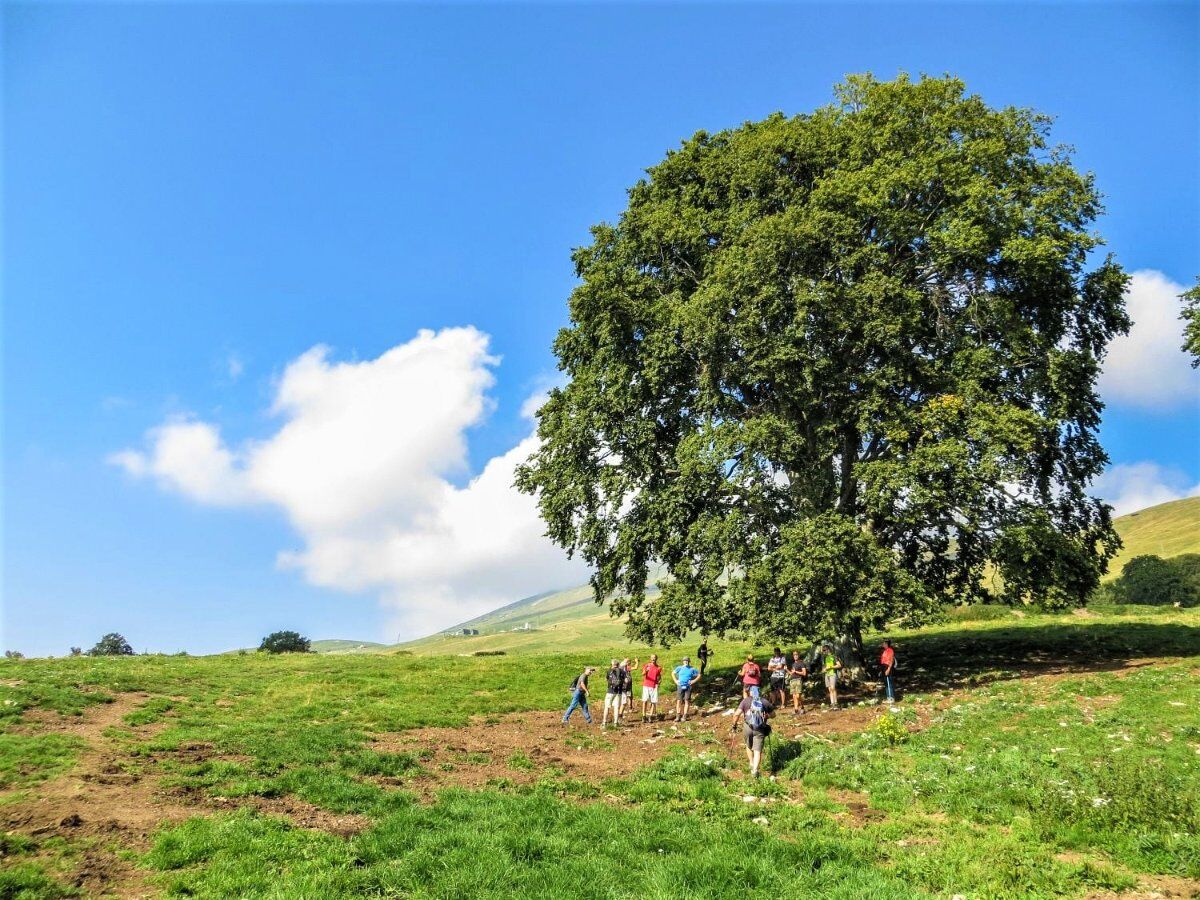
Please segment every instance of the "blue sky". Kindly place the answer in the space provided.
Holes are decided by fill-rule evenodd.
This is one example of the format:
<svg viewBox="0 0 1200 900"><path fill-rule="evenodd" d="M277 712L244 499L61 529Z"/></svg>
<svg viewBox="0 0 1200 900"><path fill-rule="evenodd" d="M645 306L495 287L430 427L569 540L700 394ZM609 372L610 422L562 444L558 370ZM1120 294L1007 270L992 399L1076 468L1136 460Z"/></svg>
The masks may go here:
<svg viewBox="0 0 1200 900"><path fill-rule="evenodd" d="M1128 269L1158 272L1139 281L1144 329L1107 376L1104 440L1117 466L1102 491L1120 506L1194 492L1200 483L1200 420L1196 379L1163 348L1175 343L1168 295L1198 273L1198 6L1150 5L722 5L7 4L3 7L3 645L37 655L90 646L101 633L121 630L137 649L210 651L251 644L275 628L295 628L315 637L395 638L462 617L483 606L568 582L579 573L541 553L500 544L471 510L506 508L471 480L530 433L522 405L554 372L549 347L573 282L568 250L587 240L587 227L621 211L625 189L666 150L698 129L715 130L781 110L797 114L829 101L831 86L849 72L958 74L990 103L1036 107L1057 117L1054 137L1076 147L1078 165L1096 173L1108 214L1099 225L1111 249ZM439 540L407 533L402 565L361 535L377 512L369 496L345 510L314 510L307 475L285 478L301 461L337 496L353 496L361 484L324 483L320 470L338 465L321 454L370 449L390 439L407 445L387 502L408 503L414 489L440 497L446 522L460 516ZM390 401L356 413L364 445L329 449L333 399L352 388ZM427 441L404 430L447 411L423 408L420 385L452 385L465 410ZM165 457L165 439L178 438L189 477Z"/></svg>

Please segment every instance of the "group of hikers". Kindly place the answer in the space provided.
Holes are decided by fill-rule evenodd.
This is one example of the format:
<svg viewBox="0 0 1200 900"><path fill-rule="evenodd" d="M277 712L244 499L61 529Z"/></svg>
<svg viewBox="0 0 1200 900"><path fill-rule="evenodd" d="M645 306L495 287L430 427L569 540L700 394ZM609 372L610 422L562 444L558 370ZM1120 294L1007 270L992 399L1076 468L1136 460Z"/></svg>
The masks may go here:
<svg viewBox="0 0 1200 900"><path fill-rule="evenodd" d="M838 675L845 667L832 645L827 643L820 647L812 670L799 650L793 650L789 657L777 646L765 669L749 653L737 674L743 694L731 729L742 724L750 770L753 776L758 776L763 745L771 730L769 720L776 711L785 709L790 695L793 715L806 714L804 699L807 677L820 674L823 678L831 709L838 709ZM642 681L640 714L642 723L659 721L659 691L664 672L655 653L643 665L638 658L613 659L606 675L602 727L617 726L634 716L633 685L635 672L640 671ZM685 722L692 709L694 696L713 654L704 640L697 651L698 669L687 656L670 673L675 695L673 722ZM593 722L588 702L590 693L589 680L598 667L588 666L570 684L571 701L562 720L565 725L578 708L589 724ZM882 690L887 703L895 702L896 653L891 640L885 640L880 649L879 668Z"/></svg>

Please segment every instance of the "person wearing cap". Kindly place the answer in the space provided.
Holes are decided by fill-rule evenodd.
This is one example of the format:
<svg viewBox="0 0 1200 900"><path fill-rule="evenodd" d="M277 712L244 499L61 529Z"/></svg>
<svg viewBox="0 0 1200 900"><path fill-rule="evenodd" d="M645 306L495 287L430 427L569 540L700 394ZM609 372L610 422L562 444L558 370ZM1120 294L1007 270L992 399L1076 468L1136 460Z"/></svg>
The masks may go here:
<svg viewBox="0 0 1200 900"><path fill-rule="evenodd" d="M672 676L677 688L677 698L674 721L678 722L685 721L690 710L691 699L693 690L700 680L700 672L691 665L690 657L684 657L681 665L674 668Z"/></svg>
<svg viewBox="0 0 1200 900"><path fill-rule="evenodd" d="M577 708L582 710L585 720L588 724L592 723L588 702L588 678L595 671L595 667L587 666L583 671L572 683L571 690L572 699L563 718L563 725L567 724L572 714Z"/></svg>

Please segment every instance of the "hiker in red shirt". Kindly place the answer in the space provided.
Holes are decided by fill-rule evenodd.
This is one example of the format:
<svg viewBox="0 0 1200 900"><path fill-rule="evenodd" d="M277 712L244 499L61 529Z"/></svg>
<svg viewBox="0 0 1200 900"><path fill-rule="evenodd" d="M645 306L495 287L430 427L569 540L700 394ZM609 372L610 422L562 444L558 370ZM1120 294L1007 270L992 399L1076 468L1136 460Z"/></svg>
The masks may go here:
<svg viewBox="0 0 1200 900"><path fill-rule="evenodd" d="M657 654L652 654L649 660L642 668L642 675L643 679L641 700L642 704L642 722L653 721L657 717L658 695L658 687L661 677L662 670L657 661ZM648 719L647 712L647 706L651 711Z"/></svg>
<svg viewBox="0 0 1200 900"><path fill-rule="evenodd" d="M894 684L893 679L896 661L895 652L891 640L887 639L884 643L880 659L880 665L884 680L887 702L895 703Z"/></svg>
<svg viewBox="0 0 1200 900"><path fill-rule="evenodd" d="M754 660L753 655L747 655L746 661L738 672L743 685L743 697L750 697L750 687L760 687L761 675L761 668Z"/></svg>

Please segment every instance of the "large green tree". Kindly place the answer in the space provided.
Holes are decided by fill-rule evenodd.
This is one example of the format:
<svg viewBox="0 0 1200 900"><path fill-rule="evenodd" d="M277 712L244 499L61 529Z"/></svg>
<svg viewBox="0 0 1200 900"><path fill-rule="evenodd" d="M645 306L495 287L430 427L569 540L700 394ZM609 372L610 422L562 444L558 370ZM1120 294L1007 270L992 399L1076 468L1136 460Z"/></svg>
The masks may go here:
<svg viewBox="0 0 1200 900"><path fill-rule="evenodd" d="M696 133L634 185L618 222L592 228L593 242L573 254L580 283L570 297L570 322L553 344L566 381L539 411L540 447L516 477L519 488L536 495L551 538L594 565L594 592L644 641L675 639L694 627L716 635L735 629L782 640L839 631L860 640L863 627L926 621L944 603L981 598L984 569L991 566L1007 600L1058 606L1084 602L1118 545L1107 506L1085 492L1107 461L1096 435L1102 409L1094 385L1108 341L1128 327L1122 296L1128 278L1110 257L1089 268L1100 201L1091 177L1073 169L1067 152L1048 144L1049 119L1026 109L992 109L954 78L878 80L857 75L836 88L835 102L806 116L774 116L718 134ZM648 600L644 588L650 565L666 565L662 596Z"/></svg>
<svg viewBox="0 0 1200 900"><path fill-rule="evenodd" d="M1200 280L1198 284L1182 294L1183 309L1181 315L1184 325L1184 343L1182 349L1192 357L1192 367L1200 367Z"/></svg>

